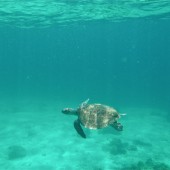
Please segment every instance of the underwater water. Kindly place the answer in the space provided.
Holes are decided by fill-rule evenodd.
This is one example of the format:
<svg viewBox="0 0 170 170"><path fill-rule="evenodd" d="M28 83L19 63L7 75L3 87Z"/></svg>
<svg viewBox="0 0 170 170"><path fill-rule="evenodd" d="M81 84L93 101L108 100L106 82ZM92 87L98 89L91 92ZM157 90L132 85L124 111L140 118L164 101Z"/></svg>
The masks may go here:
<svg viewBox="0 0 170 170"><path fill-rule="evenodd" d="M170 170L170 70L170 18L170 3L166 1L146 1L142 0L120 1L113 0L79 1L72 0L48 1L15 1L10 0L0 2L0 132L0 170L129 170ZM62 114L61 110L66 107L76 108L89 97L89 103L101 103L115 108L121 113L127 113L118 120L124 127L123 131L117 131L111 127L95 130L82 127L87 137L86 139L78 135L73 124L77 117Z"/></svg>

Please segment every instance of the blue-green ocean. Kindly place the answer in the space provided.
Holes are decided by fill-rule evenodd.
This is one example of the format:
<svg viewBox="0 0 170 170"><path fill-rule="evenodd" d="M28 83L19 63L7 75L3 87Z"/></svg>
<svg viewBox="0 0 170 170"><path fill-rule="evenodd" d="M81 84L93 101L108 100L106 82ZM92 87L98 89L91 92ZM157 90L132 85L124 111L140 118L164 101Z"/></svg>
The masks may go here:
<svg viewBox="0 0 170 170"><path fill-rule="evenodd" d="M155 1L131 1L122 1L109 1L105 2L99 1L78 1L57 1L59 2L46 1L27 4L23 2L3 1L0 7L0 122L0 170L170 170L170 61L170 5L168 1L163 4ZM89 104L99 103L113 107L123 116L118 120L123 126L123 131L117 131L109 125L105 128L93 130L82 126L87 138L82 138L76 131L73 125L78 116L64 115L61 110L68 107L77 109L83 101L89 98Z"/></svg>

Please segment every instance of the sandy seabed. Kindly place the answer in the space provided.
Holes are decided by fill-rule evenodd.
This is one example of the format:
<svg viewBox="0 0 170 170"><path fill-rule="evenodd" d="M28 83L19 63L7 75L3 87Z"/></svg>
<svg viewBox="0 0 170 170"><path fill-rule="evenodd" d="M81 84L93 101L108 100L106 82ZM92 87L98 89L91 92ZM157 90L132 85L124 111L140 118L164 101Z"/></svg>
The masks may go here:
<svg viewBox="0 0 170 170"><path fill-rule="evenodd" d="M84 139L79 136L74 129L73 123L76 118L75 116L69 116L61 114L61 109L68 106L68 102L47 102L24 101L20 102L0 102L0 170L81 170L162 170L170 170L170 112L153 108L122 108L128 114L120 119L120 121L124 126L124 132L118 132L110 127L98 130L94 130L84 129L88 139ZM69 107L75 107L77 103L70 103Z"/></svg>

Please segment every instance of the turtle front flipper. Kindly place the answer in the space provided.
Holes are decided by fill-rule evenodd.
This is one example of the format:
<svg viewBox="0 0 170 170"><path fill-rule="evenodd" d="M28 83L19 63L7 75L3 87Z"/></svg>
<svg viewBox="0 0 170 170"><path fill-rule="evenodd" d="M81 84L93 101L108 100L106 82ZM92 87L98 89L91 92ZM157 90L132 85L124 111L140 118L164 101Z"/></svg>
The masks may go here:
<svg viewBox="0 0 170 170"><path fill-rule="evenodd" d="M89 97L88 99L84 101L84 102L80 104L80 107L81 109L86 106L89 101Z"/></svg>
<svg viewBox="0 0 170 170"><path fill-rule="evenodd" d="M78 119L74 121L74 127L79 135L83 137L84 138L86 138L86 136L80 124L80 121Z"/></svg>

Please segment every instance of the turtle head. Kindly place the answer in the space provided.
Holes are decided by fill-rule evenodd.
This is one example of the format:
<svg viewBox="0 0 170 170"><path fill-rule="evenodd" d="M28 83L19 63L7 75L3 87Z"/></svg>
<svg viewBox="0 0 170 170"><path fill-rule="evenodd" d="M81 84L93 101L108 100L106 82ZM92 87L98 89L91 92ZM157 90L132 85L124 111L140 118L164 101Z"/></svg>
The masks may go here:
<svg viewBox="0 0 170 170"><path fill-rule="evenodd" d="M65 108L62 110L62 114L63 113L67 115L77 115L77 110L76 110L72 108Z"/></svg>

